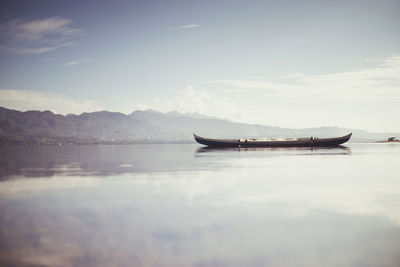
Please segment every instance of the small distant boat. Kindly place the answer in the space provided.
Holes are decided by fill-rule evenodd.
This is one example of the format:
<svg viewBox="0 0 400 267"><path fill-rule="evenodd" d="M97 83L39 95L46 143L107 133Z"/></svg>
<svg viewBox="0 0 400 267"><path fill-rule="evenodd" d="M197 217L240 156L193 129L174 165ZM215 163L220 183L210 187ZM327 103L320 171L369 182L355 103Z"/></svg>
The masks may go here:
<svg viewBox="0 0 400 267"><path fill-rule="evenodd" d="M338 146L348 141L351 137L352 133L341 137L327 138L318 138L314 137L306 138L297 138L275 139L214 139L201 137L195 134L193 134L196 141L201 144L211 147L271 147L327 147Z"/></svg>

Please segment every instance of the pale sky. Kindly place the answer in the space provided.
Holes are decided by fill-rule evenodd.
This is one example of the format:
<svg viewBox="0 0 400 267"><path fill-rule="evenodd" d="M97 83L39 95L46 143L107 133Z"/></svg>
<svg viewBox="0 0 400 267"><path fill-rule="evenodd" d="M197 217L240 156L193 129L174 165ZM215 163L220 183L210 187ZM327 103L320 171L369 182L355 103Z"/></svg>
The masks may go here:
<svg viewBox="0 0 400 267"><path fill-rule="evenodd" d="M137 109L153 109L165 112L175 110L182 112L194 112L242 122L294 128L329 126L356 128L379 132L386 131L400 132L400 1L181 1L15 1L2 1L0 15L0 106L20 110L49 110L62 114L101 110L117 111L128 114Z"/></svg>

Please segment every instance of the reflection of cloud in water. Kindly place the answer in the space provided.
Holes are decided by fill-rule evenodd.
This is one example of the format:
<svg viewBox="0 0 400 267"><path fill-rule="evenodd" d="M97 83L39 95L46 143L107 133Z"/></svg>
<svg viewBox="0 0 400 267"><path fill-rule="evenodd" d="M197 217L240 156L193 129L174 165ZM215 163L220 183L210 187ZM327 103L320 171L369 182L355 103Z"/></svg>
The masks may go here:
<svg viewBox="0 0 400 267"><path fill-rule="evenodd" d="M240 153L233 151L225 153L223 157L211 153L211 158L194 158L199 161L198 166L190 170L184 170L145 172L123 173L110 176L110 181L100 179L96 172L90 172L83 170L85 164L76 162L67 165L55 164L52 169L56 173L53 179L36 179L2 181L0 188L0 193L9 197L22 196L21 192L32 194L38 194L44 191L83 187L95 185L110 190L114 184L124 185L128 188L139 186L153 189L153 193L162 194L164 190L173 191L175 195L185 196L185 201L194 202L201 201L211 206L233 206L246 209L262 209L263 205L274 203L283 203L290 214L299 215L318 209L352 214L385 216L400 224L400 213L396 207L400 204L400 184L393 166L397 166L396 157L372 157L373 160L368 161L370 156L361 154L354 157L332 155L320 157L305 157L294 149L283 149L282 153L272 154L268 151L261 150L254 153L250 152ZM204 170L201 166L216 161L222 161L224 168ZM131 168L125 157L127 153L120 153L119 160L126 163L116 165L118 169ZM286 157L286 153L290 154L294 157ZM191 155L193 161L193 154L183 154L187 156ZM365 164L365 162L375 162L372 164ZM158 157L162 154L168 154L158 152ZM192 153L192 149L187 150Z"/></svg>
<svg viewBox="0 0 400 267"><path fill-rule="evenodd" d="M169 192L158 194L148 192L143 196L131 197L144 189L141 187L134 190L121 191L117 198L108 198L109 194L106 190L98 191L83 191L65 194L50 194L24 202L16 201L1 204L2 212L1 220L2 236L0 259L0 264L38 264L63 266L78 265L92 266L97 265L120 265L179 266L217 264L229 266L269 265L276 266L298 266L302 264L309 266L354 266L355 261L361 266L397 266L400 250L400 228L381 217L339 213L322 210L309 212L295 217L286 215L284 204L264 204L262 211L235 207L211 206L204 202L189 203Z"/></svg>
<svg viewBox="0 0 400 267"><path fill-rule="evenodd" d="M56 177L58 178L43 179L45 178L27 179L15 179L1 182L0 190L0 194L4 199L4 197L11 198L20 198L22 199L48 191L61 190L74 189L72 188L90 187L95 186L100 184L101 180L98 178L90 177L92 178L82 177Z"/></svg>
<svg viewBox="0 0 400 267"><path fill-rule="evenodd" d="M17 171L24 168L10 169L2 173L15 175L0 183L0 265L91 266L95 265L178 266L300 266L398 266L400 251L400 214L397 208L400 204L400 182L397 169L399 152L385 146L369 147L368 154L358 147L352 148L352 156L337 154L309 156L295 151L246 151L206 152L206 157L196 157L195 146L180 147L168 146L161 149L138 147L111 147L82 149L76 148L61 153L46 147L35 160L29 156L22 158L24 165L13 159L6 166L18 165L27 168L42 168L53 173L45 178L34 178ZM32 155L41 148L31 148ZM102 179L105 175L111 179Z"/></svg>
<svg viewBox="0 0 400 267"><path fill-rule="evenodd" d="M284 167L272 162L262 164L262 160L242 160L236 159L233 168L216 171L192 171L148 173L126 174L115 176L108 180L94 177L77 177L60 176L50 179L22 179L3 181L0 187L0 192L3 197L19 197L23 198L32 194L38 194L48 191L60 190L95 186L101 190L117 191L140 187L147 193L161 195L166 191L176 196L183 196L184 200L193 203L199 202L212 206L232 206L237 208L262 210L264 205L282 203L290 216L297 216L319 209L351 214L372 215L387 217L400 224L400 212L395 208L400 202L400 182L392 183L390 175L379 179L351 174L346 174L346 168L341 172L325 173L325 168L311 170L307 170L307 177L303 174L290 175L293 170L282 171ZM254 169L249 176L247 167ZM262 169L256 170L260 165L264 165ZM310 169L308 165L303 165L306 169ZM269 173L266 169L270 169Z"/></svg>

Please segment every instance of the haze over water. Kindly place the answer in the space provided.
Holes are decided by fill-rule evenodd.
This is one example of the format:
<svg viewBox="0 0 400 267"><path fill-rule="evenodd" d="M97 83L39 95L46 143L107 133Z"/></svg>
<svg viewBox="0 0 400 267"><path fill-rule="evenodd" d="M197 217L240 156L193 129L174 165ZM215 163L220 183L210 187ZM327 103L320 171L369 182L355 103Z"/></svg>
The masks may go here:
<svg viewBox="0 0 400 267"><path fill-rule="evenodd" d="M350 144L346 147L326 149L242 149L212 150L193 145L72 146L3 146L0 155L0 265L37 266L303 266L400 266L400 185L398 165L400 144Z"/></svg>

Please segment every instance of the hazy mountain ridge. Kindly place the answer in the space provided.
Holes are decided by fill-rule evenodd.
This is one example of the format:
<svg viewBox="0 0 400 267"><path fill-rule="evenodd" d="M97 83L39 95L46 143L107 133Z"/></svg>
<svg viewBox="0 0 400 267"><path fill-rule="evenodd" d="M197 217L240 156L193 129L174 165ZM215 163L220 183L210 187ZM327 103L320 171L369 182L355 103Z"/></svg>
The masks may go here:
<svg viewBox="0 0 400 267"><path fill-rule="evenodd" d="M328 127L297 129L292 129L253 124L238 123L213 117L192 113L187 114L174 111L165 113L152 110L140 111L135 111L128 115L117 112L101 111L76 115L72 114L64 115L55 114L49 111L29 111L23 112L0 107L0 136L2 143L34 141L33 143L57 143L61 142L86 143L106 141L111 142L121 141L126 142L194 142L192 132L209 137L226 138L283 137L307 137L311 136L326 137L338 136L353 132L352 141L368 141L384 140L391 136L399 136L399 133L371 133L361 130L349 129L334 127Z"/></svg>

